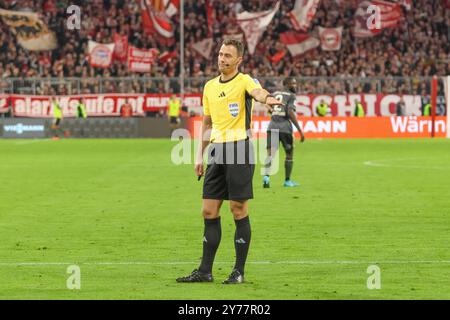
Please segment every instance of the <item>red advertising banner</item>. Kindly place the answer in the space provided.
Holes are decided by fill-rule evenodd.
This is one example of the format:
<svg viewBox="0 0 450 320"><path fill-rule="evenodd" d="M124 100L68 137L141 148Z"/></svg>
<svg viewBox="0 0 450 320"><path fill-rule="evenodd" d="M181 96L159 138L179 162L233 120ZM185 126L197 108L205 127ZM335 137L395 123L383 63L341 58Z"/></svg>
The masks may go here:
<svg viewBox="0 0 450 320"><path fill-rule="evenodd" d="M307 139L308 138L421 138L431 137L431 128L432 122L430 117L404 116L406 117L369 117L365 118L353 117L327 117L323 118L301 117L297 119ZM270 121L269 117L254 117L252 123L253 133L253 137L258 138L264 138ZM202 121L201 117L189 118L188 126L191 136L195 137L199 134ZM436 117L436 137L445 137L446 133L446 117ZM295 136L299 137L299 133L295 132Z"/></svg>
<svg viewBox="0 0 450 320"><path fill-rule="evenodd" d="M295 104L297 113L303 116L317 116L316 107L320 104L322 100L330 106L329 116L336 116L340 117L353 116L357 100L361 102L365 111L366 116L392 116L396 115L396 104L403 98L406 108L406 115L422 116L422 97L418 95L384 94L358 94L336 95L330 95L326 94L320 95L314 95L297 95Z"/></svg>
<svg viewBox="0 0 450 320"><path fill-rule="evenodd" d="M82 97L85 99L86 108L88 116L119 116L122 105L129 101L133 109L133 114L137 116L144 116L146 111L156 111L166 108L171 95L169 94L135 94L131 95L123 94L106 94L102 95L98 95L58 96L57 99L63 111L63 117L75 117L77 109L77 105ZM52 108L50 102L50 96L10 95L14 116L19 117L44 118L52 118ZM184 96L183 105L188 107L200 107L202 103L201 95L195 94L188 94Z"/></svg>
<svg viewBox="0 0 450 320"><path fill-rule="evenodd" d="M367 117L380 116L396 116L396 105L403 96L406 107L406 115L411 116L421 116L422 112L422 97L418 95L376 94L349 94L347 95L297 95L295 103L297 114L304 117L313 117L317 116L316 107L322 100L330 105L328 116L339 117L351 117L354 113L355 105L355 101L359 100L363 106ZM119 110L124 99L129 98L136 101L136 107L133 114L142 114L146 111L153 111L167 107L170 94L105 94L101 95L84 95L92 106L90 116L108 116L115 115L119 103ZM17 95L10 96L15 116L34 117L45 117L50 116L45 110L47 107L49 96ZM199 114L202 109L202 94L185 94L184 105L195 110ZM78 103L81 96L77 95L75 96L62 96L58 97L62 104L69 106ZM6 108L7 104L8 95L0 95L0 111L2 105ZM445 100L443 97L438 97L438 110L444 110Z"/></svg>
<svg viewBox="0 0 450 320"><path fill-rule="evenodd" d="M157 49L151 49L147 50L143 49L139 49L129 45L128 60L128 69L133 72L137 72L146 73L151 72L151 67L157 58L159 53Z"/></svg>
<svg viewBox="0 0 450 320"><path fill-rule="evenodd" d="M0 94L0 113L4 113L8 112L8 98L10 98L6 95L4 95Z"/></svg>

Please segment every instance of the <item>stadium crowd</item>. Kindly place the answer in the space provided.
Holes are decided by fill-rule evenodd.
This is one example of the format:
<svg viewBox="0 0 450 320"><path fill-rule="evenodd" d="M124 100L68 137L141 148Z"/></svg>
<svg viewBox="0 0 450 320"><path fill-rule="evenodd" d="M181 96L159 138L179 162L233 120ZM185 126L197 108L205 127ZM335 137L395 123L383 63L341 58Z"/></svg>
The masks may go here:
<svg viewBox="0 0 450 320"><path fill-rule="evenodd" d="M403 9L404 19L399 27L384 30L381 35L371 38L355 39L351 31L354 25L354 14L359 1L322 0L311 27L311 34L317 36L319 26L326 27L343 26L342 46L339 51L323 51L319 47L299 57L292 57L279 39L280 33L293 29L287 13L293 9L295 0L282 0L280 9L261 38L253 56L246 52L242 71L260 77L292 76L315 77L358 77L362 80L349 82L329 79L300 81L300 89L305 93L327 91L331 93L393 91L419 94L429 90L418 77L450 74L450 12L442 0L415 0L410 11ZM157 48L161 53L179 51L178 41L171 45L163 44L143 32L140 7L136 0L92 0L88 1L40 0L0 0L0 8L38 12L51 29L57 31L59 47L51 52L35 52L27 51L17 44L15 37L4 23L0 21L0 79L40 77L48 78L77 77L84 78L79 89L82 93L101 92L147 92L178 91L178 82L162 78L179 76L179 56L163 63L157 62L148 76L157 77L161 80L131 81L114 81L111 77L143 76L129 73L125 64L117 61L108 69L92 68L87 61L87 44L89 39L104 43L114 42L112 36L116 32L128 36L130 44L140 48ZM215 54L224 34L235 34L242 33L235 22L235 14L244 11L259 11L273 8L276 0L218 1L209 1L213 7L212 34L209 36L205 0L185 0L185 54L186 76L200 80L190 81L187 86L188 92L200 92L204 78L212 78L217 72ZM66 26L66 8L71 4L79 5L82 11L81 30L68 30ZM214 46L210 58L205 58L193 49L192 45L210 36L214 37ZM38 93L66 93L67 85L55 86L44 82ZM283 49L287 53L278 63L272 62L270 58ZM175 28L175 37L179 37L180 26L178 14L172 17ZM363 81L372 77L388 77L392 79L380 81ZM411 81L397 80L402 76L411 77ZM103 77L103 81L89 79Z"/></svg>

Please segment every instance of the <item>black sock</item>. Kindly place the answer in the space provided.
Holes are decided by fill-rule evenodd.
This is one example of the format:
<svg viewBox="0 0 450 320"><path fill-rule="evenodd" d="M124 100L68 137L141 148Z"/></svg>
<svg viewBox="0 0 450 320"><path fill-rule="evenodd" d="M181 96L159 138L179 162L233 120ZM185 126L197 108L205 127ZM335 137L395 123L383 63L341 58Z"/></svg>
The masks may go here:
<svg viewBox="0 0 450 320"><path fill-rule="evenodd" d="M293 160L290 160L286 159L285 162L285 181L290 180L291 172L292 174L293 164Z"/></svg>
<svg viewBox="0 0 450 320"><path fill-rule="evenodd" d="M201 264L199 268L200 271L206 273L212 273L212 268L216 252L219 246L221 238L221 228L220 217L214 219L204 219L204 227L203 250L203 254Z"/></svg>
<svg viewBox="0 0 450 320"><path fill-rule="evenodd" d="M248 216L240 220L235 220L236 227L235 238L235 242L236 260L235 269L236 269L243 274L249 248L251 236L251 228L249 218Z"/></svg>

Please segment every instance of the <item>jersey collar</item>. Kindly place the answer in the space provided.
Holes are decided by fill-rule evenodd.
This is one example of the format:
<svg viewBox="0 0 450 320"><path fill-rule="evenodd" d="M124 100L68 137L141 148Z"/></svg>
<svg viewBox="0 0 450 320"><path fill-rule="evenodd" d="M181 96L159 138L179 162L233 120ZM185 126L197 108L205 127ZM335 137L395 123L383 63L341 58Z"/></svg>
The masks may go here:
<svg viewBox="0 0 450 320"><path fill-rule="evenodd" d="M221 80L221 76L219 76L219 83L227 83L235 79L240 73L239 71L237 74L230 79L225 81L223 81Z"/></svg>

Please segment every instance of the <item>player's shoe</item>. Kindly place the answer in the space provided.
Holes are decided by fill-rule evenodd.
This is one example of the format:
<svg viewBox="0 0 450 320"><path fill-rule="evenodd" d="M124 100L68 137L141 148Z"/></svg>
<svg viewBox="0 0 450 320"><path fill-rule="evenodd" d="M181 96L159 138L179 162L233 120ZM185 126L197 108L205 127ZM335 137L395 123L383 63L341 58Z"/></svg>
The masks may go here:
<svg viewBox="0 0 450 320"><path fill-rule="evenodd" d="M206 282L213 282L213 277L211 273L205 273L201 272L197 269L195 269L191 274L185 277L181 277L176 279L176 282L183 283Z"/></svg>
<svg viewBox="0 0 450 320"><path fill-rule="evenodd" d="M244 282L244 275L240 273L237 269L234 269L227 279L224 282L223 280L223 284L239 284Z"/></svg>
<svg viewBox="0 0 450 320"><path fill-rule="evenodd" d="M263 178L263 188L270 188L270 177L266 175Z"/></svg>
<svg viewBox="0 0 450 320"><path fill-rule="evenodd" d="M291 180L286 180L284 183L284 187L295 187L299 185L299 184Z"/></svg>

